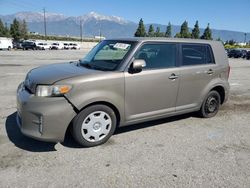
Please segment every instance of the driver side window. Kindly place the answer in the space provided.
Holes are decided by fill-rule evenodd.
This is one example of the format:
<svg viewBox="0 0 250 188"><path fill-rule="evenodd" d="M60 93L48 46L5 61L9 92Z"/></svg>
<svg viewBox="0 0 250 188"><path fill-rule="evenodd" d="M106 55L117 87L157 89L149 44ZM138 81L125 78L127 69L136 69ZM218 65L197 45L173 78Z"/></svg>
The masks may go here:
<svg viewBox="0 0 250 188"><path fill-rule="evenodd" d="M176 65L176 44L166 44L160 43L162 44L144 44L136 54L134 58L137 59L141 59L145 60L146 64L146 67L143 69L158 69L175 67Z"/></svg>

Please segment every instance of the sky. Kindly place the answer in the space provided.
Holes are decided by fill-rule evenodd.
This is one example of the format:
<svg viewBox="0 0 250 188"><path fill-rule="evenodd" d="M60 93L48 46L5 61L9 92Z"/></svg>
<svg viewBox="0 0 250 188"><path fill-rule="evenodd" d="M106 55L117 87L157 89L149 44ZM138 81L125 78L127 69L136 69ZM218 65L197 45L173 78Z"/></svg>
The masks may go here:
<svg viewBox="0 0 250 188"><path fill-rule="evenodd" d="M192 28L196 20L198 20L200 27L205 28L209 22L210 23L210 27L216 29L221 29L246 32L250 32L250 0L177 0L103 0L0 0L0 15L4 15L11 14L22 11L28 11L41 12L44 7L49 12L61 13L67 16L79 16L93 11L105 15L115 15L134 22L138 22L141 17L145 23L157 23L166 25L169 21L175 25L181 25L186 19Z"/></svg>

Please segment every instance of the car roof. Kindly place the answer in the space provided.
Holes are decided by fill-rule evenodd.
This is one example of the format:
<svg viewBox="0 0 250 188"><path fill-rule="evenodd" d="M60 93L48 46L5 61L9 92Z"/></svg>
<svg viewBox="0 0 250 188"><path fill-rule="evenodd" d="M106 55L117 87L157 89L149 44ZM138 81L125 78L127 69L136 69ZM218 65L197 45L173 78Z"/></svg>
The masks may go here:
<svg viewBox="0 0 250 188"><path fill-rule="evenodd" d="M206 40L198 39L193 39L177 38L171 38L151 37L134 37L130 38L115 38L105 39L108 40L116 40L120 41L143 42L175 42L192 43L201 43L205 44L218 43L222 43L219 41Z"/></svg>

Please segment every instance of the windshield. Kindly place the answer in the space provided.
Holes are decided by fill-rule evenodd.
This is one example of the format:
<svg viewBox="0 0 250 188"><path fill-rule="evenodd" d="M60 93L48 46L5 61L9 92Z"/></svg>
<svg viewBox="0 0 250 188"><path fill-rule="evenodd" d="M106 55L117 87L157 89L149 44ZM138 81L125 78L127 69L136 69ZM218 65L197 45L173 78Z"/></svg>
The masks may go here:
<svg viewBox="0 0 250 188"><path fill-rule="evenodd" d="M125 58L126 55L131 51L134 46L135 42L127 41L116 41L106 40L101 42L90 51L80 62L81 65L90 68L109 71L116 70L121 63Z"/></svg>

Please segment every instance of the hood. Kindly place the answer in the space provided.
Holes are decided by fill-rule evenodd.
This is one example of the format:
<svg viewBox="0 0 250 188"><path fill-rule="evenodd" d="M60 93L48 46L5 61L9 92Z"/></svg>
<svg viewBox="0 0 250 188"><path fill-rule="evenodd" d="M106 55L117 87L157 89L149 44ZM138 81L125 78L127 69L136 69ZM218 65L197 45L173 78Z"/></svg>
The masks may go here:
<svg viewBox="0 0 250 188"><path fill-rule="evenodd" d="M61 80L78 76L83 75L87 75L99 72L101 71L86 68L81 66L77 66L77 63L62 63L60 64L56 64L48 65L36 68L31 70L27 75L25 81L25 85L33 94L35 90L35 89L38 84L46 85L50 85L55 83L56 82Z"/></svg>

